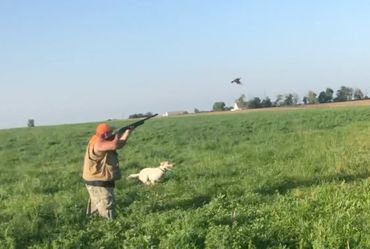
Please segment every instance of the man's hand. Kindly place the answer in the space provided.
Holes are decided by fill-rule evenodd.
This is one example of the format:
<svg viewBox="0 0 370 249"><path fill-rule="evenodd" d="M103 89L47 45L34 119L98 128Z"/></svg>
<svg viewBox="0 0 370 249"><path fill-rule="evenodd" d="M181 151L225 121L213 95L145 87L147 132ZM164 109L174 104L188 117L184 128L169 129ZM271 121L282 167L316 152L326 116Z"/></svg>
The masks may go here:
<svg viewBox="0 0 370 249"><path fill-rule="evenodd" d="M127 141L127 140L129 136L132 131L132 129L129 129L125 130L125 131L121 136L119 140L122 141Z"/></svg>

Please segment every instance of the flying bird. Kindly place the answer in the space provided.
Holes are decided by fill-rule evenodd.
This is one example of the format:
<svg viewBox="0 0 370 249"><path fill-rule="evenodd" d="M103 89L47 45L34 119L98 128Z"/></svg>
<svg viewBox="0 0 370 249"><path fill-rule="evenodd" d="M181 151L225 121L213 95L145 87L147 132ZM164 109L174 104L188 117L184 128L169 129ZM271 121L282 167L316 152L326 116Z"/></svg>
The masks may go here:
<svg viewBox="0 0 370 249"><path fill-rule="evenodd" d="M232 83L236 83L237 84L242 85L241 80L240 82L241 78L239 78L241 77L237 78L230 82Z"/></svg>

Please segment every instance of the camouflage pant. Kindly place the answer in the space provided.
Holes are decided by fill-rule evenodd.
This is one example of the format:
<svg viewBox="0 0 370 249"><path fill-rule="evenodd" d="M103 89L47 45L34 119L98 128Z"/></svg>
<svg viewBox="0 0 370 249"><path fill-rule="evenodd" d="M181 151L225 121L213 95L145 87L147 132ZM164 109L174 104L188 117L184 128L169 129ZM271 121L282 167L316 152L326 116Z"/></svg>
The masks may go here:
<svg viewBox="0 0 370 249"><path fill-rule="evenodd" d="M115 201L113 188L107 187L100 187L96 186L86 185L87 190L89 194L89 198L88 203L86 214L88 215L92 215L97 213L101 216L108 219L113 219L114 217L114 207Z"/></svg>

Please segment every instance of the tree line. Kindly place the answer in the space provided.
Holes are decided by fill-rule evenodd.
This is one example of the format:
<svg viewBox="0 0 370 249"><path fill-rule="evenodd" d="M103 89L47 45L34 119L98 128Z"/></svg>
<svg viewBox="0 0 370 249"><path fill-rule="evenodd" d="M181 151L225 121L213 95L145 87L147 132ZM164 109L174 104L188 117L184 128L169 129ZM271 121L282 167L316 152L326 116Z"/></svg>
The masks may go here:
<svg viewBox="0 0 370 249"><path fill-rule="evenodd" d="M129 115L129 119L144 118L148 117L153 115L152 112L148 112L144 114L142 113L137 113Z"/></svg>
<svg viewBox="0 0 370 249"><path fill-rule="evenodd" d="M327 88L318 94L315 92L310 90L307 95L303 97L302 102L299 101L299 96L295 93L281 94L277 95L276 100L272 101L268 96L263 99L259 97L255 97L248 101L245 100L245 95L243 94L237 99L235 101L239 108L247 108L251 109L260 108L276 107L285 106L292 106L297 105L303 103L304 105L311 104L339 102L368 99L369 97L363 93L361 89L348 87L346 86L341 86L334 94L334 90L331 88ZM213 111L225 111L230 110L234 107L227 107L223 101L213 103Z"/></svg>

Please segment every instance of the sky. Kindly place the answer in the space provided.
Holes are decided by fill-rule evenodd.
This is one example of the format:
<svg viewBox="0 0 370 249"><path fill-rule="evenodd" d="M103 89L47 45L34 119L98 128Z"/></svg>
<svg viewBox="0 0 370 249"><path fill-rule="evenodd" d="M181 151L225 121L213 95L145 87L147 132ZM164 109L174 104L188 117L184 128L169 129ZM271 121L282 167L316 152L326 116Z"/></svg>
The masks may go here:
<svg viewBox="0 0 370 249"><path fill-rule="evenodd" d="M366 94L370 94L370 1L316 0L305 1L287 0L228 0L186 0L181 1L165 0L90 0L40 1L0 0L0 129L26 126L28 119L34 119L36 125L52 125L74 123L96 122L111 119L123 119L134 113L160 113L183 110L193 112L195 108L202 110L211 110L214 102L223 101L229 106L244 93L248 100L256 96L263 98L267 96L274 100L278 94L297 93L300 99L310 90L319 92L329 87L336 91L342 85L360 89ZM229 83L236 77L242 77L243 86Z"/></svg>

